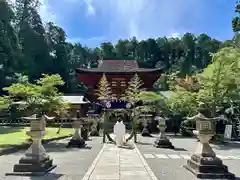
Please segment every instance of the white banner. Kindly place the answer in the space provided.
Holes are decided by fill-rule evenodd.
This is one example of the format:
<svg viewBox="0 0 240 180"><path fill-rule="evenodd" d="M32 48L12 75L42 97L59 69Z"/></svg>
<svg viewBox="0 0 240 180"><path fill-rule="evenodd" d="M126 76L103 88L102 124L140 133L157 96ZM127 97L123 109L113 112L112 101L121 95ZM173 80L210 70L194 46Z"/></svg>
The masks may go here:
<svg viewBox="0 0 240 180"><path fill-rule="evenodd" d="M224 139L231 140L232 132L232 125L226 125L225 128L224 135Z"/></svg>

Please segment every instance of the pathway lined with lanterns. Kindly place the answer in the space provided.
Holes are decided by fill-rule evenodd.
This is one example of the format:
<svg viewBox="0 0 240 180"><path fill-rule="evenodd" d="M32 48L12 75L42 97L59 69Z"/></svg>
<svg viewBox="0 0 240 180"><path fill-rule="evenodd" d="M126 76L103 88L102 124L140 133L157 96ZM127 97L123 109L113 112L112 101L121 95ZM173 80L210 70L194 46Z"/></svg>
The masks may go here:
<svg viewBox="0 0 240 180"><path fill-rule="evenodd" d="M142 155L139 151L134 143L130 142L127 146L121 148L117 148L115 144L105 144L103 148L100 152L87 172L82 180L103 180L107 179L116 180L157 180L156 176L155 176Z"/></svg>

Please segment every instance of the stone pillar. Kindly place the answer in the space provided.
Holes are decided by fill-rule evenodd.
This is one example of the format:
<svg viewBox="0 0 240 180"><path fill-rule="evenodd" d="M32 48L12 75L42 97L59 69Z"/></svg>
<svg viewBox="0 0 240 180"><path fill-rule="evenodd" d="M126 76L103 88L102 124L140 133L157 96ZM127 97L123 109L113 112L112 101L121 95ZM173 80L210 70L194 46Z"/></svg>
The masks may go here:
<svg viewBox="0 0 240 180"><path fill-rule="evenodd" d="M73 119L73 124L74 134L68 143L67 147L79 147L77 148L85 147L86 145L85 141L84 140L81 136L81 131L80 133L82 124L79 114L79 111L77 111L77 115L76 118Z"/></svg>
<svg viewBox="0 0 240 180"><path fill-rule="evenodd" d="M160 117L157 117L154 119L158 120L159 124L159 128L160 132L159 136L154 143L154 146L158 148L169 148L173 149L174 147L170 141L167 137L165 133L166 125L166 121L165 119Z"/></svg>
<svg viewBox="0 0 240 180"><path fill-rule="evenodd" d="M86 142L88 139L88 121L82 120L81 123L82 121L82 125L80 130L81 134L81 136Z"/></svg>
<svg viewBox="0 0 240 180"><path fill-rule="evenodd" d="M144 119L144 127L141 133L142 136L148 137L152 137L147 127L148 126L147 121L148 123L148 119ZM147 116L143 117L146 118L147 118Z"/></svg>
<svg viewBox="0 0 240 180"><path fill-rule="evenodd" d="M32 144L26 152L24 157L22 157L19 161L19 163L14 165L13 169L14 173L9 173L5 175L20 175L18 174L25 175L43 175L49 171L56 167L56 165L53 165L53 161L46 153L45 149L42 144L42 139L45 133L45 128L46 124L45 120L45 116L40 117L42 118L37 118L35 114L34 116L24 118L30 120L30 131L27 132L27 135L31 137L32 141Z"/></svg>
<svg viewBox="0 0 240 180"><path fill-rule="evenodd" d="M191 172L197 176L197 178L212 179L235 179L235 178L234 174L230 173L227 166L223 164L222 160L216 156L215 152L214 152L209 143L210 140L214 134L215 130L214 126L215 124L213 120L215 119L213 118L207 118L203 116L203 115L199 113L196 117L196 123L197 133L199 140L195 153L191 156L191 159L187 161L187 165L184 165L184 167L191 171Z"/></svg>

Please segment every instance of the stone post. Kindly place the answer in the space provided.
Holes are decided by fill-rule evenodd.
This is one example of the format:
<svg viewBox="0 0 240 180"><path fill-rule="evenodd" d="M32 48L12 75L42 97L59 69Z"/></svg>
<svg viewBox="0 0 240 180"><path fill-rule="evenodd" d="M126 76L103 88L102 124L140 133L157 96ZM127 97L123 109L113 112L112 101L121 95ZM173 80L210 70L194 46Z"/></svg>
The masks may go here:
<svg viewBox="0 0 240 180"><path fill-rule="evenodd" d="M211 179L235 179L235 178L234 174L230 173L227 166L223 164L221 159L217 157L210 145L209 142L212 137L215 133L215 124L214 122L216 118L206 118L200 111L199 114L195 116L194 117L196 121L197 137L198 135L199 141L195 152L191 157L191 159L187 161L187 165L183 166L188 169L190 171L198 177L196 178Z"/></svg>
<svg viewBox="0 0 240 180"><path fill-rule="evenodd" d="M20 175L18 174L25 175L43 175L49 171L56 167L56 165L53 165L53 161L46 153L45 149L42 144L42 139L45 134L45 130L46 124L45 118L47 118L48 117L44 115L40 118L36 118L38 116L34 115L30 117L25 117L25 119L30 120L30 130L26 134L31 137L32 141L32 144L26 152L24 157L22 157L19 161L19 163L14 165L13 169L14 173L9 173L5 175Z"/></svg>
<svg viewBox="0 0 240 180"><path fill-rule="evenodd" d="M166 125L166 120L163 118L158 116L154 118L156 119L154 120L158 120L159 124L159 129L160 131L159 136L154 143L154 146L158 148L169 148L173 149L174 147L170 141L167 137L165 133Z"/></svg>
<svg viewBox="0 0 240 180"><path fill-rule="evenodd" d="M76 118L73 118L73 125L74 133L72 137L68 143L67 147L79 147L77 148L85 147L86 145L86 144L84 140L81 136L81 131L80 133L82 124L80 117L80 113L78 110L76 113Z"/></svg>

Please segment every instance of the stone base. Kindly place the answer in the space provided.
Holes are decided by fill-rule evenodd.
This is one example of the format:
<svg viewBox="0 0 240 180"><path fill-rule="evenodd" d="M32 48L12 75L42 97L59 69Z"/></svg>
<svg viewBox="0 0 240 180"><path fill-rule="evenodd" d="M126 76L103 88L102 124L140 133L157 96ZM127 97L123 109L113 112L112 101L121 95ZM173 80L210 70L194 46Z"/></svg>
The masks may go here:
<svg viewBox="0 0 240 180"><path fill-rule="evenodd" d="M6 175L14 175L31 176L41 176L45 174L50 171L56 167L56 165L53 165L53 160L48 157L41 161L36 160L38 159L28 157L24 157L20 159L19 164L15 164L13 168L13 173L6 173Z"/></svg>
<svg viewBox="0 0 240 180"><path fill-rule="evenodd" d="M199 178L204 179L235 179L235 175L231 173L228 171L228 167L221 162L223 161L215 156L213 157L207 157L195 155L192 155L190 160L187 161L187 165L184 165L184 167L190 171Z"/></svg>
<svg viewBox="0 0 240 180"><path fill-rule="evenodd" d="M99 136L99 133L96 129L95 131L91 131L90 134L90 136Z"/></svg>
<svg viewBox="0 0 240 180"><path fill-rule="evenodd" d="M166 138L162 139L158 138L154 143L154 146L157 148L167 148L174 149L174 147L170 141L170 140Z"/></svg>
<svg viewBox="0 0 240 180"><path fill-rule="evenodd" d="M68 143L67 148L70 147L74 147L81 148L86 146L86 144L84 140L85 139L80 138L82 139L71 139Z"/></svg>
<svg viewBox="0 0 240 180"><path fill-rule="evenodd" d="M144 128L141 133L142 136L147 137L152 137L150 133L147 128Z"/></svg>

